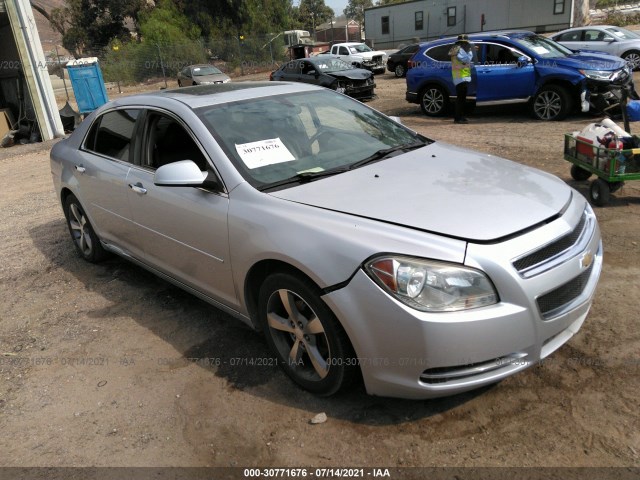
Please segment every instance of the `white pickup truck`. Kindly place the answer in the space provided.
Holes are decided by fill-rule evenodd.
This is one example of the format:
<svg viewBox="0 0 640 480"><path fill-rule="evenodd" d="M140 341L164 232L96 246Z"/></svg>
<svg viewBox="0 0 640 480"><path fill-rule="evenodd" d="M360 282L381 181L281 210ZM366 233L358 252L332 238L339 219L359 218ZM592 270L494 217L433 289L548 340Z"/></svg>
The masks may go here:
<svg viewBox="0 0 640 480"><path fill-rule="evenodd" d="M373 50L364 43L352 43L342 43L334 44L329 52L325 53L338 57L344 61L353 65L358 68L364 68L371 71L375 74L384 73L386 68L387 56L385 52Z"/></svg>

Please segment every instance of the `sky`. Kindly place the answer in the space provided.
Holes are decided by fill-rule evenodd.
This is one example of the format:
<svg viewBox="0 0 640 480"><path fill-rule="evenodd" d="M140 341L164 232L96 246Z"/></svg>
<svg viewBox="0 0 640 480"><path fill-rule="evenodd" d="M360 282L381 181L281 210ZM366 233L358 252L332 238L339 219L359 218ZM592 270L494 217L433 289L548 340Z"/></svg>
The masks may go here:
<svg viewBox="0 0 640 480"><path fill-rule="evenodd" d="M325 0L325 4L330 7L334 10L336 16L342 15L343 13L344 8L346 8L347 4L347 0Z"/></svg>

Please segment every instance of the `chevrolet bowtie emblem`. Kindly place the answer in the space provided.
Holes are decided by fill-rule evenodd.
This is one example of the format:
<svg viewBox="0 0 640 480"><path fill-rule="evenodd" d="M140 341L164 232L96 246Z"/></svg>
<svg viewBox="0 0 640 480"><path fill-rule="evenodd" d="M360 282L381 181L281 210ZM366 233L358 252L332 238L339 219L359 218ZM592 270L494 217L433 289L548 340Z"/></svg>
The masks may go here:
<svg viewBox="0 0 640 480"><path fill-rule="evenodd" d="M587 269L592 264L594 256L591 252L586 252L582 257L580 261L581 268L583 269Z"/></svg>

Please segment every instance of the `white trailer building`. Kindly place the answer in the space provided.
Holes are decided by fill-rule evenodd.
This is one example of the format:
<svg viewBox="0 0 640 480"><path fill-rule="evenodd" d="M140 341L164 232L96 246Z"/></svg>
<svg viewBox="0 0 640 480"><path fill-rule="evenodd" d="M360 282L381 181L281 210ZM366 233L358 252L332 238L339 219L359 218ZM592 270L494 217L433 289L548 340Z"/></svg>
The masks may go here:
<svg viewBox="0 0 640 480"><path fill-rule="evenodd" d="M577 17L576 5L586 3L578 0L415 0L406 2L374 7L365 10L365 37L373 42L375 48L396 48L401 44L411 43L417 39L422 41L465 33L473 33L490 30L517 29L531 30L539 33L559 30L573 26L573 18ZM581 13L584 8L580 6Z"/></svg>

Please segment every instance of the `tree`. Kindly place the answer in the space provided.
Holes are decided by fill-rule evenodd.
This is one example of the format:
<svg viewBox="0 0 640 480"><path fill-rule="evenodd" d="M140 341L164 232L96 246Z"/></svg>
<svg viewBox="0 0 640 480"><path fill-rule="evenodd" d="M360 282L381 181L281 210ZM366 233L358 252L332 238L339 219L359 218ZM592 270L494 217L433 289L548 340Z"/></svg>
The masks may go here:
<svg viewBox="0 0 640 480"><path fill-rule="evenodd" d="M146 4L145 0L67 0L64 7L55 8L49 13L48 18L53 28L61 34L63 46L76 56L94 54L115 38L127 39L131 35L125 24L129 18L137 25L140 13Z"/></svg>
<svg viewBox="0 0 640 480"><path fill-rule="evenodd" d="M344 10L345 15L348 19L352 19L362 25L364 21L364 9L374 6L372 0L349 0L347 6Z"/></svg>
<svg viewBox="0 0 640 480"><path fill-rule="evenodd" d="M301 0L298 10L298 14L301 21L315 33L315 26L330 20L334 17L334 11L326 5L324 0Z"/></svg>

